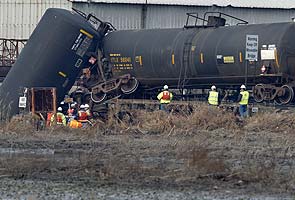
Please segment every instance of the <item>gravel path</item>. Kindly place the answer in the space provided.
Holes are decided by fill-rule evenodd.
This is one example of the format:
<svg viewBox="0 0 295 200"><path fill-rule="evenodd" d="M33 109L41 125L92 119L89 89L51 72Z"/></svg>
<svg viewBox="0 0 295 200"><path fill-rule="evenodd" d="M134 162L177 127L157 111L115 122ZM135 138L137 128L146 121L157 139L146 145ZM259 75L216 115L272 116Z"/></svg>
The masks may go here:
<svg viewBox="0 0 295 200"><path fill-rule="evenodd" d="M267 200L290 199L294 199L294 197L280 194L248 194L250 195L240 194L246 191L230 190L220 190L218 189L210 191L200 191L192 189L186 189L180 188L168 189L142 188L119 186L112 185L110 186L79 182L63 182L41 181L17 180L4 178L0 182L0 199L7 200L13 200L17 199L26 200L35 200L39 199L46 200L63 199L67 200L86 199L124 200L146 200L151 199L172 200L176 200L180 199L185 200L210 200L224 199L243 200L255 200L262 199Z"/></svg>

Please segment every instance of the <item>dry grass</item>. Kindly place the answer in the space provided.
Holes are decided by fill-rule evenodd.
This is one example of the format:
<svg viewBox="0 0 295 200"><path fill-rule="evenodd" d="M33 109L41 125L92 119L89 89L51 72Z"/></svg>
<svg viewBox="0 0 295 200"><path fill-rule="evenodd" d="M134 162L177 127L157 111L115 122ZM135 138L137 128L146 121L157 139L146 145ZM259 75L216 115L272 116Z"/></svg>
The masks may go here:
<svg viewBox="0 0 295 200"><path fill-rule="evenodd" d="M168 113L161 111L156 111L150 112L143 110L127 111L128 114L123 114L122 118L118 119L117 115L111 114L107 122L105 123L100 123L97 125L98 129L102 130L108 134L128 134L132 133L155 134L166 134L170 135L177 134L189 134L193 133L197 130L212 130L224 128L224 129L235 130L241 127L237 121L236 117L231 113L220 110L218 108L203 106L201 105L194 108L194 112L190 114L182 113Z"/></svg>
<svg viewBox="0 0 295 200"><path fill-rule="evenodd" d="M3 124L2 125L2 129L6 132L14 132L31 133L35 131L36 130L35 128L36 120L32 117L28 115L26 116L21 116L13 117L10 121Z"/></svg>
<svg viewBox="0 0 295 200"><path fill-rule="evenodd" d="M293 132L295 128L295 112L286 111L284 112L278 112L280 113L272 112L268 112L260 113L248 119L247 120L244 129L250 131L261 131L280 132L285 133L289 132Z"/></svg>
<svg viewBox="0 0 295 200"><path fill-rule="evenodd" d="M100 181L141 184L149 183L154 184L194 184L206 179L225 182L236 182L241 181L245 184L259 183L263 186L273 186L291 192L295 187L295 170L294 166L295 144L293 137L295 114L290 112L286 113L261 113L245 120L241 123L232 113L215 108L200 105L194 108L193 113L189 114L176 112L170 113L159 111L148 112L143 110L131 111L118 117L115 111L109 115L109 119L105 122L99 121L94 127L78 130L74 130L67 127L51 127L43 131L36 131L35 120L30 117L14 118L10 122L1 125L2 134L18 135L18 142L9 139L12 147L43 148L60 148L73 151L81 148L85 153L72 158L63 158L55 157L51 158L37 157L17 157L2 158L0 168L5 169L6 173L16 177L26 176L31 177L45 176L47 178L60 176L66 179L70 177L82 177L93 178ZM38 143L34 144L29 138L38 139Z"/></svg>
<svg viewBox="0 0 295 200"><path fill-rule="evenodd" d="M170 135L179 134L194 134L196 131L203 130L213 131L211 130L225 129L231 131L255 131L286 132L292 132L295 127L295 113L291 112L272 113L268 112L259 113L241 122L232 112L225 111L221 109L200 104L202 105L193 107L193 111L190 115L184 112L174 112L168 113L158 110L151 112L143 110L130 110L124 111L114 110L110 111L108 119L106 122L99 120L95 122L95 126L84 129L76 130L65 127L56 126L54 127L45 127L52 134L63 132L70 132L76 134L82 133L82 134L90 135L99 133L108 135L111 134L157 134L166 134ZM0 129L4 132L27 134L31 134L41 129L37 119L29 116L13 117L9 122L3 123L1 124Z"/></svg>

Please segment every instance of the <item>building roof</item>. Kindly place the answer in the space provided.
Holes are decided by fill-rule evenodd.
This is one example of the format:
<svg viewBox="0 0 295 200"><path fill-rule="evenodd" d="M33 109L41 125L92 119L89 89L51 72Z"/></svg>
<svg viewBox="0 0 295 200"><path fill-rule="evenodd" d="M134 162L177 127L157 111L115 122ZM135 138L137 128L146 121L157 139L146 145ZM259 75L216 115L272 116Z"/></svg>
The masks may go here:
<svg viewBox="0 0 295 200"><path fill-rule="evenodd" d="M223 7L230 6L235 7L256 8L268 8L289 9L294 9L295 7L295 0L69 0L67 1L74 2L95 3L114 3L135 4L145 4L147 1L147 4L169 5L178 5L199 6L212 6L214 5Z"/></svg>

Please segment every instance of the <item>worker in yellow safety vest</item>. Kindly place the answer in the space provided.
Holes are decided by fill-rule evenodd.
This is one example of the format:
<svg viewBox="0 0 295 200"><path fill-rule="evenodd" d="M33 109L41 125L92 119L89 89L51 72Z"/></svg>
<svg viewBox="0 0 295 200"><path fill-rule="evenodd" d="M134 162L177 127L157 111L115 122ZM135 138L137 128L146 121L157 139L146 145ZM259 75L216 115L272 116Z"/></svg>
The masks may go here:
<svg viewBox="0 0 295 200"><path fill-rule="evenodd" d="M163 90L163 91L158 94L157 97L157 98L160 102L160 110L167 111L167 107L166 107L171 101L173 97L173 94L172 93L168 91L168 85L164 85Z"/></svg>
<svg viewBox="0 0 295 200"><path fill-rule="evenodd" d="M56 123L57 125L61 125L66 126L66 118L64 114L62 112L62 107L58 107L58 112L56 114L56 119L55 121L55 115L52 115L51 118L51 124L53 124L56 120Z"/></svg>
<svg viewBox="0 0 295 200"><path fill-rule="evenodd" d="M239 106L239 112L241 117L243 117L243 118L248 116L248 111L247 107L249 99L249 93L246 89L246 86L245 85L241 85L240 89L240 93L238 98Z"/></svg>
<svg viewBox="0 0 295 200"><path fill-rule="evenodd" d="M219 96L217 91L216 90L216 86L214 85L211 86L211 91L209 91L208 101L209 105L218 106L218 100Z"/></svg>

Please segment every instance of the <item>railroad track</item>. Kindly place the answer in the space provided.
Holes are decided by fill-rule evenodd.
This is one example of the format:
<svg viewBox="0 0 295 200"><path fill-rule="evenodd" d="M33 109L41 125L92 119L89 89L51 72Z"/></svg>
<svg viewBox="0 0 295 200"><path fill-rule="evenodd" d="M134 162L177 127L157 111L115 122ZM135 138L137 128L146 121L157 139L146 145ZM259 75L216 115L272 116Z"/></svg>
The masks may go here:
<svg viewBox="0 0 295 200"><path fill-rule="evenodd" d="M115 98L107 101L105 103L109 108L116 109L120 111L126 111L142 109L149 111L159 110L159 101L155 100L139 99L125 99ZM287 105L278 105L271 103L249 103L248 108L250 113L256 113L268 111L277 112L288 111L295 112L295 104ZM173 100L168 106L169 111L173 110L175 112L191 113L196 107L201 106L206 106L207 102L199 100L189 101L185 101ZM218 107L224 110L231 112L237 112L239 105L237 102L222 102Z"/></svg>

